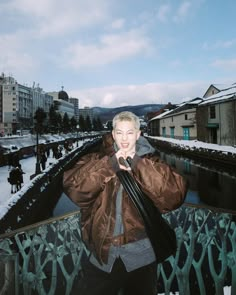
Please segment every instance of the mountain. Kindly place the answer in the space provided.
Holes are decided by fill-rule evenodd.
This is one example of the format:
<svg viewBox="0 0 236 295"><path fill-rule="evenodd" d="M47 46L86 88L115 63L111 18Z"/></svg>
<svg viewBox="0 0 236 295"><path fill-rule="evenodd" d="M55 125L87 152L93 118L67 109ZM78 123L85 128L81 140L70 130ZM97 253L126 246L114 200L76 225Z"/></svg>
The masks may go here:
<svg viewBox="0 0 236 295"><path fill-rule="evenodd" d="M120 112L125 111L130 111L134 113L138 116L140 117L144 116L148 113L151 112L155 112L161 109L161 108L165 106L162 104L141 104L143 105L127 106L112 108L93 107L93 113L94 117L99 117L102 122L103 123L108 122L106 121L112 120L115 115Z"/></svg>

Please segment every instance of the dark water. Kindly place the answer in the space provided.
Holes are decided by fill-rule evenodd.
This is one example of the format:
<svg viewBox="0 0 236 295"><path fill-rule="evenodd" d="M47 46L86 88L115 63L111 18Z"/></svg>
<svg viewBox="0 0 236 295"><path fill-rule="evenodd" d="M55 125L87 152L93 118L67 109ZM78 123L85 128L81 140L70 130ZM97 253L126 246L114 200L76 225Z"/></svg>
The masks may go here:
<svg viewBox="0 0 236 295"><path fill-rule="evenodd" d="M182 175L188 180L189 185L188 194L187 192L186 202L197 204L203 204L214 207L219 208L227 209L236 211L236 172L233 168L229 168L223 167L218 164L209 166L207 166L207 163L201 162L197 162L190 159L184 158L179 157L173 154L167 154L163 152L160 152L160 156L162 160L163 160L173 167Z"/></svg>

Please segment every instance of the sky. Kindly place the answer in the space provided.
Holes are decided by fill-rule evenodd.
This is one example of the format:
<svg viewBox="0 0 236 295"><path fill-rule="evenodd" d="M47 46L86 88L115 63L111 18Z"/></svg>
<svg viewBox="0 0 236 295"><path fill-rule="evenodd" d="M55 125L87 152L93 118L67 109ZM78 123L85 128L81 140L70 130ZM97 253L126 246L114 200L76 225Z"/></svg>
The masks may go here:
<svg viewBox="0 0 236 295"><path fill-rule="evenodd" d="M169 102L177 104L195 97L202 97L211 84L231 84L236 82L235 74L236 66L236 45L235 22L236 0L230 0L110 0L41 0L37 2L30 0L0 0L0 17L1 21L0 32L0 73L13 76L19 83L31 87L35 81L46 92L62 90L62 85L69 96L79 98L79 108L97 106L110 108L114 107L152 103L165 104Z"/></svg>

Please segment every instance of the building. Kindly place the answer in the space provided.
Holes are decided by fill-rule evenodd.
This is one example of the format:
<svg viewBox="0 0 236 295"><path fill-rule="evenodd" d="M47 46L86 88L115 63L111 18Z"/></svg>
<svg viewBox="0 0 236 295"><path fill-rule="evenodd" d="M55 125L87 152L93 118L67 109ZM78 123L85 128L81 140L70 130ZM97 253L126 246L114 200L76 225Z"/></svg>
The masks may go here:
<svg viewBox="0 0 236 295"><path fill-rule="evenodd" d="M74 106L74 110L75 118L78 123L79 119L79 99L77 98L69 98L69 102L73 104Z"/></svg>
<svg viewBox="0 0 236 295"><path fill-rule="evenodd" d="M51 105L53 105L53 96L48 94L44 92L42 88L39 87L39 85L38 83L36 87L34 82L33 85L31 89L33 105L33 110L32 108L33 116L38 108L42 108L47 114L48 116Z"/></svg>
<svg viewBox="0 0 236 295"><path fill-rule="evenodd" d="M211 84L208 88L204 95L203 94L203 98L207 98L218 93L222 91L228 90L228 89L232 88L233 85L236 85L236 84Z"/></svg>
<svg viewBox="0 0 236 295"><path fill-rule="evenodd" d="M75 108L73 103L69 102L69 97L66 91L63 90L64 87L62 85L62 90L58 92L48 92L47 94L53 97L53 103L57 112L61 114L62 118L66 112L69 118L75 117Z"/></svg>
<svg viewBox="0 0 236 295"><path fill-rule="evenodd" d="M34 115L36 111L39 107L43 109L48 115L49 109L53 102L53 97L44 92L42 88L39 87L39 83L36 87L34 82L33 87L29 87L25 85L19 84L12 76L6 77L3 73L0 77L0 134L4 135L11 134L23 134L23 131L28 131L32 130L34 123Z"/></svg>
<svg viewBox="0 0 236 295"><path fill-rule="evenodd" d="M94 118L93 109L92 109L88 107L84 107L83 109L79 109L79 116L81 116L86 120L87 117L89 117L92 124Z"/></svg>
<svg viewBox="0 0 236 295"><path fill-rule="evenodd" d="M236 146L236 84L232 84L231 87L220 91L213 95L209 96L200 103L197 110L198 134L197 133L198 140L203 141L209 143L213 143L223 145L229 145Z"/></svg>
<svg viewBox="0 0 236 295"><path fill-rule="evenodd" d="M160 118L164 116L168 110L168 112L169 112L175 108L176 108L176 105L172 105L169 101L169 103L159 110L155 112L150 113L149 112L147 117L149 118L147 125L147 130L149 135L156 136L160 136Z"/></svg>
<svg viewBox="0 0 236 295"><path fill-rule="evenodd" d="M151 119L148 124L151 129L152 135L158 136L158 134L163 137L190 140L197 138L197 130L196 113L196 109L198 105L202 100L201 98L197 98L190 100L179 105L175 109L167 110L159 115Z"/></svg>
<svg viewBox="0 0 236 295"><path fill-rule="evenodd" d="M1 82L2 93L1 96L1 107L2 105L1 113L0 132L5 135L10 134L16 134L17 129L29 129L32 125L32 96L30 87L23 85L19 84L13 77L6 77L2 73Z"/></svg>

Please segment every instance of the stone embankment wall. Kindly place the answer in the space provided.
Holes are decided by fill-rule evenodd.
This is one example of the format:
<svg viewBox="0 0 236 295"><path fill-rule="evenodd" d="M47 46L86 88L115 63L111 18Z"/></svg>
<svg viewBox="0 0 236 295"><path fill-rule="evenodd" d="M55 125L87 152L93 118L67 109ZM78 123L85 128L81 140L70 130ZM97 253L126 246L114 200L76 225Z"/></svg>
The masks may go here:
<svg viewBox="0 0 236 295"><path fill-rule="evenodd" d="M236 167L236 153L233 153L205 148L194 147L190 147L178 145L167 141L157 140L159 139L148 138L148 139L152 144L154 146L159 150L163 151L167 153L172 153L181 156L197 160L206 164L212 164L219 165L223 167L234 168Z"/></svg>

